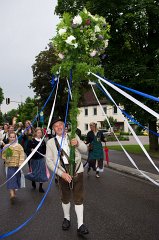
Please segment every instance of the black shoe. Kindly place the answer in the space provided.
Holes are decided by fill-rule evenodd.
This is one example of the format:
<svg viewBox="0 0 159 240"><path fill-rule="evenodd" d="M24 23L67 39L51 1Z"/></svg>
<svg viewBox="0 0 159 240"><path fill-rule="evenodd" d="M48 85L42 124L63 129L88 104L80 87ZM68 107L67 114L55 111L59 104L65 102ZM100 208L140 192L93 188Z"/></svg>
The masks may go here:
<svg viewBox="0 0 159 240"><path fill-rule="evenodd" d="M39 188L39 192L41 193L45 193L45 190L43 188Z"/></svg>
<svg viewBox="0 0 159 240"><path fill-rule="evenodd" d="M64 220L62 224L62 229L64 230L68 230L70 227L70 221L65 218L64 219Z"/></svg>
<svg viewBox="0 0 159 240"><path fill-rule="evenodd" d="M32 181L32 185L33 189L36 189L36 182L34 181Z"/></svg>
<svg viewBox="0 0 159 240"><path fill-rule="evenodd" d="M43 183L40 183L39 186L39 192L41 193L45 193L44 189L42 187Z"/></svg>
<svg viewBox="0 0 159 240"><path fill-rule="evenodd" d="M88 229L87 228L83 223L78 230L77 228L77 233L80 235L85 235L89 233Z"/></svg>

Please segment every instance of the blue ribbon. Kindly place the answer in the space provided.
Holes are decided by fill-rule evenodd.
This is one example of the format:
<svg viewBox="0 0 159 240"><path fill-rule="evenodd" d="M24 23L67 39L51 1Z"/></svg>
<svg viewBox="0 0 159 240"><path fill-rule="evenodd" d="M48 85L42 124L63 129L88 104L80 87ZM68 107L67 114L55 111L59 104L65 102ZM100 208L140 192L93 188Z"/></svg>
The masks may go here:
<svg viewBox="0 0 159 240"><path fill-rule="evenodd" d="M53 74L51 82L52 88L54 86L55 82L55 76Z"/></svg>
<svg viewBox="0 0 159 240"><path fill-rule="evenodd" d="M146 127L141 124L131 116L123 110L121 108L122 113L133 122L144 129L147 130L158 137L159 137L159 134L153 131Z"/></svg>
<svg viewBox="0 0 159 240"><path fill-rule="evenodd" d="M118 84L114 82L113 81L108 79L104 77L103 78L114 85L126 90L127 90L143 97L150 99L154 101L159 102L159 98L156 97L142 92L135 90L131 88L126 87L120 84ZM96 75L101 76L99 74Z"/></svg>
<svg viewBox="0 0 159 240"><path fill-rule="evenodd" d="M57 166L59 157L60 157L60 152L62 144L62 142L64 137L64 133L63 131L62 140L60 146L60 148L58 152L58 156L56 161L55 168L52 175L51 179L49 183L49 185L45 194L35 211L27 220L15 229L11 231L4 234L0 235L0 239L3 239L11 235L12 235L20 230L24 227L33 219L36 214L41 208L45 200L47 195L50 190L53 180L54 179ZM70 97L69 91L68 93L68 99L67 104L65 117L65 121L64 122L66 127L66 122L68 114L68 109Z"/></svg>
<svg viewBox="0 0 159 240"><path fill-rule="evenodd" d="M133 122L144 129L147 130L158 137L159 137L159 134L153 131L146 127L141 124L131 116L123 110L120 108L120 109L124 115L128 118ZM99 84L96 83L96 85L104 94L105 95L112 101L102 88L101 88Z"/></svg>

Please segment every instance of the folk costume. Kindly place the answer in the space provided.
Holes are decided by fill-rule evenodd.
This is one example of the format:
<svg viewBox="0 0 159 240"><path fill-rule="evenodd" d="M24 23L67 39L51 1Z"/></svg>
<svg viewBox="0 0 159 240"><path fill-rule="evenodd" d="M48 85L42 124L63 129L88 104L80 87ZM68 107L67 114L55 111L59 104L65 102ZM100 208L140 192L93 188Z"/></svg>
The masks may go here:
<svg viewBox="0 0 159 240"><path fill-rule="evenodd" d="M86 144L89 144L88 149L89 149L88 158L88 168L87 172L88 174L91 169L92 168L95 172L96 170L96 176L99 177L99 172L102 172L103 170L103 164L104 154L103 149L102 142L105 142L105 139L103 133L99 131L95 132L91 130L87 133Z"/></svg>
<svg viewBox="0 0 159 240"><path fill-rule="evenodd" d="M6 170L7 180L10 179L7 183L7 189L10 190L10 195L12 190L13 194L14 192L14 195L11 195L10 197L11 203L14 203L15 198L15 190L19 189L20 188L25 187L25 181L23 175L24 177L22 170L20 171L13 177L12 176L18 169L20 167L24 160L24 152L23 148L20 144L16 143L13 144L8 147L10 148L12 152L12 156L8 157L6 155L7 148L2 153L2 158L4 159L5 163ZM8 145L5 145L5 149L7 146Z"/></svg>
<svg viewBox="0 0 159 240"><path fill-rule="evenodd" d="M66 133L64 137L56 135L55 137L49 140L48 140L47 144L46 153L46 161L48 166L51 171L54 171L56 165L56 169L55 173L58 175L59 179L59 187L61 195L62 206L64 214L64 220L62 225L62 229L64 230L68 230L70 226L70 207L71 195L73 195L73 198L75 206L75 210L77 217L78 227L77 231L81 233L82 234L86 234L88 233L88 229L86 227L83 223L83 172L84 170L83 165L81 162L81 156L82 152L83 154L87 152L87 146L82 142L78 136L76 136L76 138L78 142L78 146L75 147L75 158L74 175L71 183L70 184L62 178L62 174L65 173L71 174L69 173L70 165L69 158L70 148L70 144L69 135L67 134ZM58 160L59 152L58 154L59 149L63 149L61 151L60 158L57 165L57 158ZM57 119L57 121L61 121L59 120ZM61 145L62 142L62 147Z"/></svg>
<svg viewBox="0 0 159 240"><path fill-rule="evenodd" d="M42 187L43 183L48 181L47 171L45 161L44 155L46 154L46 146L45 141L43 141L38 149L38 150L32 157L30 161L30 167L31 173L30 173L26 175L25 174L25 178L31 181L32 181L32 185L35 190L36 186L36 182L39 182L39 192L44 192L43 188ZM28 142L27 152L29 155L34 148L38 145L41 139L35 138L34 138Z"/></svg>

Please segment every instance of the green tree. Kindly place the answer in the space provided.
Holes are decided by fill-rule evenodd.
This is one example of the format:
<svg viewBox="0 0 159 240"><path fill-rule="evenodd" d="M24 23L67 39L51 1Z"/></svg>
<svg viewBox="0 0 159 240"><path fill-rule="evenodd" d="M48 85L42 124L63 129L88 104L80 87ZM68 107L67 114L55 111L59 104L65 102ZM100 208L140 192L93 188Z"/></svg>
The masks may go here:
<svg viewBox="0 0 159 240"><path fill-rule="evenodd" d="M3 123L3 114L0 110L0 125L4 124Z"/></svg>
<svg viewBox="0 0 159 240"><path fill-rule="evenodd" d="M51 73L51 67L57 63L57 56L55 56L55 51L53 48L51 42L49 45L48 43L48 48L43 51L40 52L38 56L36 56L35 62L33 66L32 65L33 75L33 80L30 86L34 91L36 93L36 97L38 97L38 103L42 106L43 106L52 90L52 86L51 83L53 75ZM66 79L61 79L60 77L60 84L59 86L57 99L55 113L56 114L63 116L65 115L66 104L67 98L67 84ZM45 120L47 121L50 113L53 102L54 96L54 94L44 110Z"/></svg>
<svg viewBox="0 0 159 240"><path fill-rule="evenodd" d="M4 115L5 121L6 122L7 122L11 125L12 125L12 121L14 117L17 117L18 111L17 109L13 109L9 111Z"/></svg>
<svg viewBox="0 0 159 240"><path fill-rule="evenodd" d="M20 104L17 110L17 122L20 122L18 121L25 123L26 120L28 120L32 121L35 117L37 114L37 108L36 104L35 99L31 99L29 96L25 101L25 103ZM36 120L34 125L36 126Z"/></svg>
<svg viewBox="0 0 159 240"><path fill-rule="evenodd" d="M111 36L112 36L108 50L108 62L105 69L105 74L109 79L109 77L115 81L127 86L158 97L159 71L159 50L158 46L159 36L159 27L157 23L159 20L159 3L152 0L144 0L140 1L123 1L118 3L118 1L113 1L114 5L110 5L111 9L107 6L103 9L99 7L99 0L96 9L100 14L104 14L107 20L111 25ZM137 106L121 96L114 96L118 103L119 102L124 105L126 111L134 115L134 117L144 125L148 124L150 129L156 132L156 118L154 117ZM136 96L135 97L151 108L157 111L159 110L158 103ZM158 150L158 138L154 135L150 133L149 137L150 141L150 150Z"/></svg>
<svg viewBox="0 0 159 240"><path fill-rule="evenodd" d="M2 88L0 86L0 103L1 105L4 99L4 96Z"/></svg>
<svg viewBox="0 0 159 240"><path fill-rule="evenodd" d="M159 39L159 2L154 0L143 0L139 1L135 0L98 0L100 1L92 0L88 1L86 0L81 2L81 4L85 5L92 14L98 14L104 16L109 24L111 25L111 29L110 33L111 37L106 53L106 57L103 62L105 69L105 76L121 84L158 97L159 83L159 49L158 45ZM133 115L143 125L149 125L150 129L156 132L156 118L151 115L115 92L113 95L115 100L123 105L128 113ZM151 108L158 112L159 108L157 103L151 101L139 96L135 95L136 98ZM149 135L150 145L150 150L154 151L158 151L158 138L154 135L150 133ZM72 10L70 7L71 2L66 0L65 3L65 9L61 8L56 11L60 14L64 11L68 11L75 12L79 8L72 4ZM60 6L60 1L58 1L58 5Z"/></svg>
<svg viewBox="0 0 159 240"><path fill-rule="evenodd" d="M60 15L61 16L62 16L64 12L68 12L73 14L74 15L81 10L82 10L83 7L85 2L84 0L58 0L58 4L55 9L56 14Z"/></svg>
<svg viewBox="0 0 159 240"><path fill-rule="evenodd" d="M115 127L114 126L117 121L117 119L114 119L114 118L110 116L109 118L108 116L108 119L110 123L111 127ZM107 129L108 131L110 127L106 119L105 119L103 123L103 127Z"/></svg>

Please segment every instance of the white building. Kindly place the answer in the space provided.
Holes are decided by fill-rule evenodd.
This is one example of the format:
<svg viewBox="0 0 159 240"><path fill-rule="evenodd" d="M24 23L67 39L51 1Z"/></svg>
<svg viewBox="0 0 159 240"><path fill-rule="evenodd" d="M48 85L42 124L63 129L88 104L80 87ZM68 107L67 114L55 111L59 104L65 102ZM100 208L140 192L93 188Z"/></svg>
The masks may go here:
<svg viewBox="0 0 159 240"><path fill-rule="evenodd" d="M93 122L97 123L97 127L100 129L103 129L103 122L106 118L99 105L92 91L88 91L88 92L84 94L84 98L83 102L79 108L80 113L78 116L78 128L81 130L82 134L88 134L86 133L90 130L89 125L92 121ZM118 110L116 106L109 105L111 104L105 99L107 98L100 100L100 102L104 110L104 111L107 115L107 117L112 117L117 120L117 123L115 125L115 130L119 130L119 129L125 132L128 132L128 130L127 126L124 121L119 109Z"/></svg>

